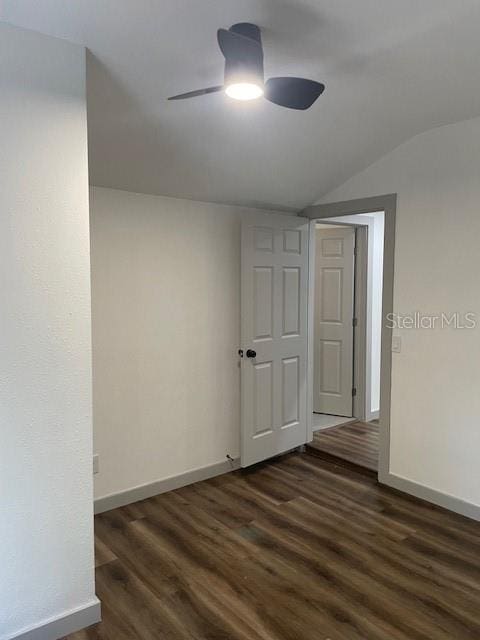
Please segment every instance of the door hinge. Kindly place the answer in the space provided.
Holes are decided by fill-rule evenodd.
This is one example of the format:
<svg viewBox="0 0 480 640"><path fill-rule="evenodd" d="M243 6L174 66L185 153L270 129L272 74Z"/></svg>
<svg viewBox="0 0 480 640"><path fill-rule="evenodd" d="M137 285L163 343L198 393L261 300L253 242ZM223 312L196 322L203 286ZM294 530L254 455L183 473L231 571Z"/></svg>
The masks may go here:
<svg viewBox="0 0 480 640"><path fill-rule="evenodd" d="M357 390L356 388L352 388L352 397L355 397L357 394Z"/></svg>
<svg viewBox="0 0 480 640"><path fill-rule="evenodd" d="M355 316L352 320L352 325L353 327L357 327L358 323L358 320Z"/></svg>

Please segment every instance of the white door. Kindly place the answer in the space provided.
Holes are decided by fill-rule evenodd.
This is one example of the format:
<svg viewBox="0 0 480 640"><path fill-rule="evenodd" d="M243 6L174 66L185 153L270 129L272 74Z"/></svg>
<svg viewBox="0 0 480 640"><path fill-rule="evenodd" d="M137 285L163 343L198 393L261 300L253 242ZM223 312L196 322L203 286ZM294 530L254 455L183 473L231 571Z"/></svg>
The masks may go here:
<svg viewBox="0 0 480 640"><path fill-rule="evenodd" d="M308 238L309 220L302 217L260 213L248 215L242 220L241 278L241 376L241 465L245 467L306 443L307 437L307 316L308 294Z"/></svg>
<svg viewBox="0 0 480 640"><path fill-rule="evenodd" d="M351 227L322 228L318 226L316 230L315 280L314 341L314 393L313 408L315 412L351 417L353 406L352 390L353 386L353 328L354 306L354 270L355 230Z"/></svg>

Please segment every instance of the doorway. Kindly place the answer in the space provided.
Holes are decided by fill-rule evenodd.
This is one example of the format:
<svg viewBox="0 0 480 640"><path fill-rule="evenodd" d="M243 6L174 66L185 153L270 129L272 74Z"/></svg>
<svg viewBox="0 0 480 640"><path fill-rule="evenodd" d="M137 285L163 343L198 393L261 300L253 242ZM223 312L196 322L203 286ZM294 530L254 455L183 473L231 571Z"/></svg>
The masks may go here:
<svg viewBox="0 0 480 640"><path fill-rule="evenodd" d="M254 213L242 220L241 299L241 341L239 347L241 374L241 466L246 467L310 442L313 437L314 361L315 233L316 222L350 225L350 217L385 210L385 221L382 310L378 340L381 344L381 357L379 423L379 479L388 478L391 359L391 329L382 324L382 318L393 310L393 269L396 198L395 194L309 207L299 216ZM365 326L361 331L355 327L353 349L365 349L364 358L353 358L353 373L355 381L351 416L338 416L346 420L372 416L372 380L358 374L359 365L373 356L367 347L369 334ZM356 230L356 252L362 248L358 239L367 234L366 215ZM358 301L367 297L354 294L355 317L359 320L362 316L357 310ZM382 285L378 284L369 291L382 291ZM354 291L358 291L359 283L355 282Z"/></svg>
<svg viewBox="0 0 480 640"><path fill-rule="evenodd" d="M314 349L313 417L312 421L313 439L311 447L318 451L325 452L375 471L378 465L378 426L380 370L380 336L381 332L384 226L384 211L377 211L315 222Z"/></svg>
<svg viewBox="0 0 480 640"><path fill-rule="evenodd" d="M355 393L353 407L353 417L348 426L338 426L317 432L337 441L338 449L332 454L338 459L339 452L347 460L348 442L338 442L337 434L357 444L366 423L374 440L375 464L379 481L388 483L389 476L391 367L392 363L391 345L392 331L388 324L383 321L393 309L393 289L396 199L395 193L367 198L310 206L301 213L311 219L310 236L311 245L315 248L314 239L316 224L322 222L341 224L355 223L368 222L366 231L371 243L366 247L369 271L365 280L367 295L355 295L355 315L359 320L362 316L358 309L359 300L368 298L366 331L355 332L354 354L364 338L366 373L364 377L365 385L364 391L360 391L362 376L357 373L363 358L354 358ZM312 304L310 316L309 352L311 356L311 370L309 398L309 407L312 412L312 443L315 439L313 428L313 398L314 308ZM367 219L377 212L383 212L383 226L375 230L371 228L372 221ZM373 251L375 240L377 246L383 249L382 262L378 261L375 268L371 268L372 260L378 260ZM356 411L364 398L364 420L355 419L361 414ZM310 285L310 300L314 300L315 281L313 276ZM315 274L315 257L311 255L310 273ZM369 310L375 307L378 311L368 319Z"/></svg>

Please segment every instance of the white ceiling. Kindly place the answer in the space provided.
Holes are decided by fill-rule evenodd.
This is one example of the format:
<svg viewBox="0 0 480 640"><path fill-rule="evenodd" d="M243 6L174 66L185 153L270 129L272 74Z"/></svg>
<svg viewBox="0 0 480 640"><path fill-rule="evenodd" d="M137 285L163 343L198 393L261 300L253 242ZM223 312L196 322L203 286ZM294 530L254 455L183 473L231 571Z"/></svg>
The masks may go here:
<svg viewBox="0 0 480 640"><path fill-rule="evenodd" d="M208 201L299 209L309 204L406 139L428 128L480 115L479 53L480 0L5 0L1 3L0 18L7 22L84 44L90 51L88 66L89 142L91 183L101 186ZM223 82L223 59L216 45L216 29L241 21L251 21L262 27L266 60L266 75L299 75L325 82L327 91L309 111L298 112L280 108L265 101L238 104L220 94L179 102L166 102L169 95Z"/></svg>

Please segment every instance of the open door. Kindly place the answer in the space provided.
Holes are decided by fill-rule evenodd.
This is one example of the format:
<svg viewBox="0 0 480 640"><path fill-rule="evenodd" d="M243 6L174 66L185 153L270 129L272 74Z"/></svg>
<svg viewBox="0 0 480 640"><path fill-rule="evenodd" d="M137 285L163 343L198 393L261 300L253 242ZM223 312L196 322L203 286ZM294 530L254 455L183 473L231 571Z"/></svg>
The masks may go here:
<svg viewBox="0 0 480 640"><path fill-rule="evenodd" d="M245 467L304 444L307 439L307 333L309 220L303 217L259 213L246 215L242 222L241 279L241 466Z"/></svg>
<svg viewBox="0 0 480 640"><path fill-rule="evenodd" d="M354 295L355 231L353 227L341 226L334 228L324 228L320 225L316 228L315 289L315 322L314 393L313 408L315 412L351 417L353 413L353 399L352 394L353 382L354 342L353 335Z"/></svg>

